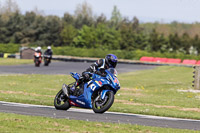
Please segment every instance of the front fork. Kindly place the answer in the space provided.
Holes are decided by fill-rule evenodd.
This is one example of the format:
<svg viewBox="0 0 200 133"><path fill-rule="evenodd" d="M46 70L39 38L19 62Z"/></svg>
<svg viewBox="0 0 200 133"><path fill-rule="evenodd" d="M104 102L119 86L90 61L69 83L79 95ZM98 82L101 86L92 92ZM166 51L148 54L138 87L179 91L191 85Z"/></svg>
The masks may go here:
<svg viewBox="0 0 200 133"><path fill-rule="evenodd" d="M103 106L106 102L108 98L106 95L107 92L111 90L102 90L95 99L94 102L96 102L96 105L99 107Z"/></svg>

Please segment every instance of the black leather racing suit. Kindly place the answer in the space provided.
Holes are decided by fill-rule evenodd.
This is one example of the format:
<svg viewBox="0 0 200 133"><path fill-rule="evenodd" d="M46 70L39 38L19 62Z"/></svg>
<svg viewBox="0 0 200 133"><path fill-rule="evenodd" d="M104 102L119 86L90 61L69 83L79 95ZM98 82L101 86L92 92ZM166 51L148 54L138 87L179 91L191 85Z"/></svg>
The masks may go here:
<svg viewBox="0 0 200 133"><path fill-rule="evenodd" d="M44 55L49 55L51 57L49 59L51 63L51 61L53 53L51 49L47 49L44 53Z"/></svg>
<svg viewBox="0 0 200 133"><path fill-rule="evenodd" d="M53 53L51 49L47 49L44 53L46 55L50 55L52 58Z"/></svg>
<svg viewBox="0 0 200 133"><path fill-rule="evenodd" d="M90 65L90 67L86 69L87 70L83 72L81 78L75 83L75 87L74 88L78 87L80 84L80 89L76 90L78 91L71 92L72 95L77 95L77 96L83 93L83 84L81 83L87 82L89 81L92 75L91 73L95 73L102 76L106 76L105 70L109 68L105 60L106 59L101 59L99 60L98 60L94 63Z"/></svg>
<svg viewBox="0 0 200 133"><path fill-rule="evenodd" d="M94 63L90 65L90 67L83 72L82 75L84 79L85 81L86 79L86 81L90 79L91 75L91 74L88 73L95 73L100 75L103 76L105 75L105 70L109 68L105 60L106 59L101 59L99 60L98 60Z"/></svg>

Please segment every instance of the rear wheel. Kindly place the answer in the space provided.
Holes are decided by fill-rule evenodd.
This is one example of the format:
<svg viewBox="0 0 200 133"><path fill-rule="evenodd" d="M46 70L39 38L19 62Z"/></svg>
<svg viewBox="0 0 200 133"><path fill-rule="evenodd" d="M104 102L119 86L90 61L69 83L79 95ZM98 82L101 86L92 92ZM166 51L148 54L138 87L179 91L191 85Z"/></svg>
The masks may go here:
<svg viewBox="0 0 200 133"><path fill-rule="evenodd" d="M92 106L94 112L97 113L103 113L109 109L112 105L114 101L114 95L113 91L108 91L106 94L105 98L103 99L100 98L100 95L97 96L94 100Z"/></svg>
<svg viewBox="0 0 200 133"><path fill-rule="evenodd" d="M68 100L67 96L63 93L62 88L57 94L54 100L54 105L56 109L61 110L66 110L70 108L71 107Z"/></svg>

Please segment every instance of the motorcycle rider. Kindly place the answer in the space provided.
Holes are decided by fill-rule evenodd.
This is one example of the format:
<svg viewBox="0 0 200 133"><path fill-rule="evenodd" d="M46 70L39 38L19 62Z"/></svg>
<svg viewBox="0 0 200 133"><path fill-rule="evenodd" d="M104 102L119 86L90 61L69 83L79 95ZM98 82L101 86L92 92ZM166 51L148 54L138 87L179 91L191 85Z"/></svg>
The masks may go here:
<svg viewBox="0 0 200 133"><path fill-rule="evenodd" d="M106 55L105 59L100 59L98 60L94 63L90 65L90 67L83 72L82 75L79 80L75 82L74 86L70 88L69 93L69 94L76 95L78 94L76 93L83 93L81 92L79 91L84 91L79 89L78 92L75 92L75 88L82 84L82 83L87 82L91 79L92 75L92 73L95 73L102 76L106 76L105 70L111 68L115 68L117 64L118 60L116 55L112 54L107 54L109 55ZM84 88L82 87L81 87L82 89Z"/></svg>
<svg viewBox="0 0 200 133"><path fill-rule="evenodd" d="M45 50L44 55L50 55L49 61L51 64L52 54L53 56L53 51L51 50L51 46L48 46L46 52Z"/></svg>
<svg viewBox="0 0 200 133"><path fill-rule="evenodd" d="M35 50L35 53L40 53L40 57L42 60L42 54L41 47L37 47ZM34 63L35 61L35 57L36 57L34 53Z"/></svg>
<svg viewBox="0 0 200 133"><path fill-rule="evenodd" d="M40 53L42 54L41 47L40 46L36 48L35 51L35 52Z"/></svg>

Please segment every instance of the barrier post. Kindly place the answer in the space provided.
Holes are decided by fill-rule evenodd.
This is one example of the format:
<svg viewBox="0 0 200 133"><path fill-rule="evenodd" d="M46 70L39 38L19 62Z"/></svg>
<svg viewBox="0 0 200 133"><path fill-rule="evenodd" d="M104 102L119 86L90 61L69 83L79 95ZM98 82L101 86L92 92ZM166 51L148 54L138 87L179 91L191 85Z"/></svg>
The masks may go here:
<svg viewBox="0 0 200 133"><path fill-rule="evenodd" d="M193 75L194 73L193 77L195 79L191 82L194 83L191 85L195 88L193 89L200 90L200 66L195 66L193 67L194 69Z"/></svg>
<svg viewBox="0 0 200 133"><path fill-rule="evenodd" d="M8 53L4 53L4 58L7 58L8 57Z"/></svg>

